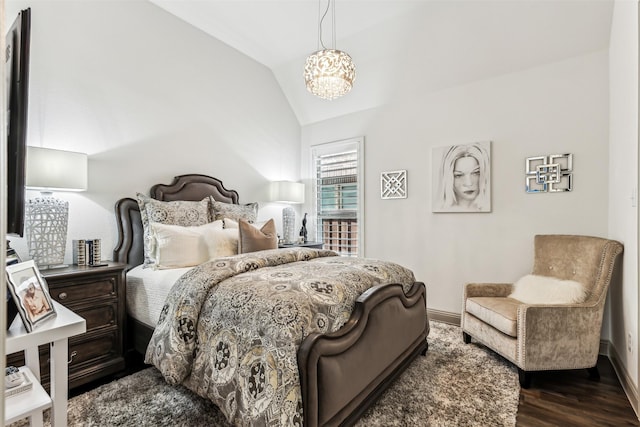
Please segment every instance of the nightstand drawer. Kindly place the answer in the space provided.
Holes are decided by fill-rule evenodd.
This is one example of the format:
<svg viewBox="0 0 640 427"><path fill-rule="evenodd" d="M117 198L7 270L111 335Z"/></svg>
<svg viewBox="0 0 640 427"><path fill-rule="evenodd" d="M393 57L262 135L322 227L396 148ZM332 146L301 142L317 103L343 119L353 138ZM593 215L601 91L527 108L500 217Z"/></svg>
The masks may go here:
<svg viewBox="0 0 640 427"><path fill-rule="evenodd" d="M79 281L62 285L58 284L49 286L50 294L52 298L61 303L66 305L86 301L89 299L106 298L114 298L117 294L117 281L112 277L99 280L91 280Z"/></svg>
<svg viewBox="0 0 640 427"><path fill-rule="evenodd" d="M69 348L69 370L70 374L78 369L81 369L82 365L89 363L92 365L101 360L105 360L113 358L120 354L121 350L119 339L119 335L116 330L103 334L96 334L90 337L84 336L82 341L76 342L70 341Z"/></svg>
<svg viewBox="0 0 640 427"><path fill-rule="evenodd" d="M112 326L117 323L117 315L118 307L117 302L114 301L113 303L96 306L86 307L78 307L74 309L75 313L79 315L85 319L87 332L91 332L103 328Z"/></svg>

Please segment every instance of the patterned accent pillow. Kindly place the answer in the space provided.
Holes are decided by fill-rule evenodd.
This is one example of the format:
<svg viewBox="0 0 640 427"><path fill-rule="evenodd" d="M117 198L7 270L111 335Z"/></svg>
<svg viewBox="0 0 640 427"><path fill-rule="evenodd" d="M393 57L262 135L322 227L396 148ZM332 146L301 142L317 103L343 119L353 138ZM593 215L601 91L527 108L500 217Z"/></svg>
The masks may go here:
<svg viewBox="0 0 640 427"><path fill-rule="evenodd" d="M243 205L220 202L211 198L211 204L213 216L212 220L223 220L225 217L237 221L242 219L250 223L255 222L258 214L258 203L256 202Z"/></svg>
<svg viewBox="0 0 640 427"><path fill-rule="evenodd" d="M278 242L274 220L271 219L266 222L264 226L259 229L243 220L239 220L239 229L238 252L239 254L278 248Z"/></svg>
<svg viewBox="0 0 640 427"><path fill-rule="evenodd" d="M137 199L140 211L143 228L144 248L144 267L154 264L154 260L151 246L151 222L174 225L187 226L196 226L203 225L212 221L210 214L210 202L208 197L200 201L172 201L166 202L153 199L138 192Z"/></svg>

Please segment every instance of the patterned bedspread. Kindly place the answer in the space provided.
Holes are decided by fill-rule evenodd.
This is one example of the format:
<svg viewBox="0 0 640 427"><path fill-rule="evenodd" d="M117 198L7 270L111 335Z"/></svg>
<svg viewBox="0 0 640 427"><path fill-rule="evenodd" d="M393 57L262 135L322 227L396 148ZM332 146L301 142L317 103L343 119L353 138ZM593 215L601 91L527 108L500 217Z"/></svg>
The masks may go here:
<svg viewBox="0 0 640 427"><path fill-rule="evenodd" d="M369 259L337 257L334 252L302 248L292 248L257 252L214 260L192 269L179 279L167 298L146 354L146 362L155 365L170 384L183 384L200 395L214 401L234 425L302 426L302 404L296 350L305 337L313 332L327 333L338 330L349 318L357 297L370 287L381 284L400 283L407 292L415 280L412 271L393 263Z"/></svg>

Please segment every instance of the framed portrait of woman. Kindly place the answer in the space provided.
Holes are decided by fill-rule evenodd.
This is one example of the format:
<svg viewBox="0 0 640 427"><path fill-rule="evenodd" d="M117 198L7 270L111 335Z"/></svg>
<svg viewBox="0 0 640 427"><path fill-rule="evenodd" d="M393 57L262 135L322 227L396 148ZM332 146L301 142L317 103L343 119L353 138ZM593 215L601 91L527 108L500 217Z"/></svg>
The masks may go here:
<svg viewBox="0 0 640 427"><path fill-rule="evenodd" d="M40 323L56 314L46 283L36 266L33 260L23 262L6 266L7 278L7 284L17 308L26 330L30 333Z"/></svg>
<svg viewBox="0 0 640 427"><path fill-rule="evenodd" d="M433 148L432 155L432 212L491 212L491 141L484 141L467 144L453 145Z"/></svg>

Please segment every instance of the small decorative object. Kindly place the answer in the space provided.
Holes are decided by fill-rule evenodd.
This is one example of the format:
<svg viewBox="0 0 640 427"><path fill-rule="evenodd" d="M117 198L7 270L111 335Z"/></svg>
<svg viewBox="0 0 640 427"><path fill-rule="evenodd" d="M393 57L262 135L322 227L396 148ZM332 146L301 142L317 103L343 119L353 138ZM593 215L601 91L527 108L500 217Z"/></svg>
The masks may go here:
<svg viewBox="0 0 640 427"><path fill-rule="evenodd" d="M283 212L283 239L285 244L290 244L295 243L295 210L290 207L285 207L282 212Z"/></svg>
<svg viewBox="0 0 640 427"><path fill-rule="evenodd" d="M21 263L11 265L6 267L7 277L7 284L17 308L26 330L30 332L41 322L55 315L56 313L44 279L40 274L33 260L29 260Z"/></svg>
<svg viewBox="0 0 640 427"><path fill-rule="evenodd" d="M7 266L21 262L21 260L19 256L15 250L9 246L9 241L7 241L6 258L6 264Z"/></svg>
<svg viewBox="0 0 640 427"><path fill-rule="evenodd" d="M93 266L102 265L101 260L101 239L78 239L72 241L73 260L73 264L81 266L84 265Z"/></svg>
<svg viewBox="0 0 640 427"><path fill-rule="evenodd" d="M13 366L10 366L5 369L5 398L30 390L33 386L32 382L26 374L20 369Z"/></svg>
<svg viewBox="0 0 640 427"><path fill-rule="evenodd" d="M433 175L432 212L491 212L490 163L491 145L490 141L433 148L432 165Z"/></svg>
<svg viewBox="0 0 640 427"><path fill-rule="evenodd" d="M525 188L527 193L556 192L565 192L572 191L573 185L572 173L573 165L573 154L565 153L567 154L556 154L552 155L531 157L527 158L525 167L526 177Z"/></svg>
<svg viewBox="0 0 640 427"><path fill-rule="evenodd" d="M307 223L307 213L305 213L302 222L302 226L299 234L302 239L302 242L299 243L302 243L307 242L307 235L308 237L306 225Z"/></svg>
<svg viewBox="0 0 640 427"><path fill-rule="evenodd" d="M407 174L406 170L400 170L381 173L381 199L390 199L407 198Z"/></svg>
<svg viewBox="0 0 640 427"><path fill-rule="evenodd" d="M5 368L5 388L12 388L17 386L21 384L23 380L21 375L19 369L14 366L9 366Z"/></svg>

